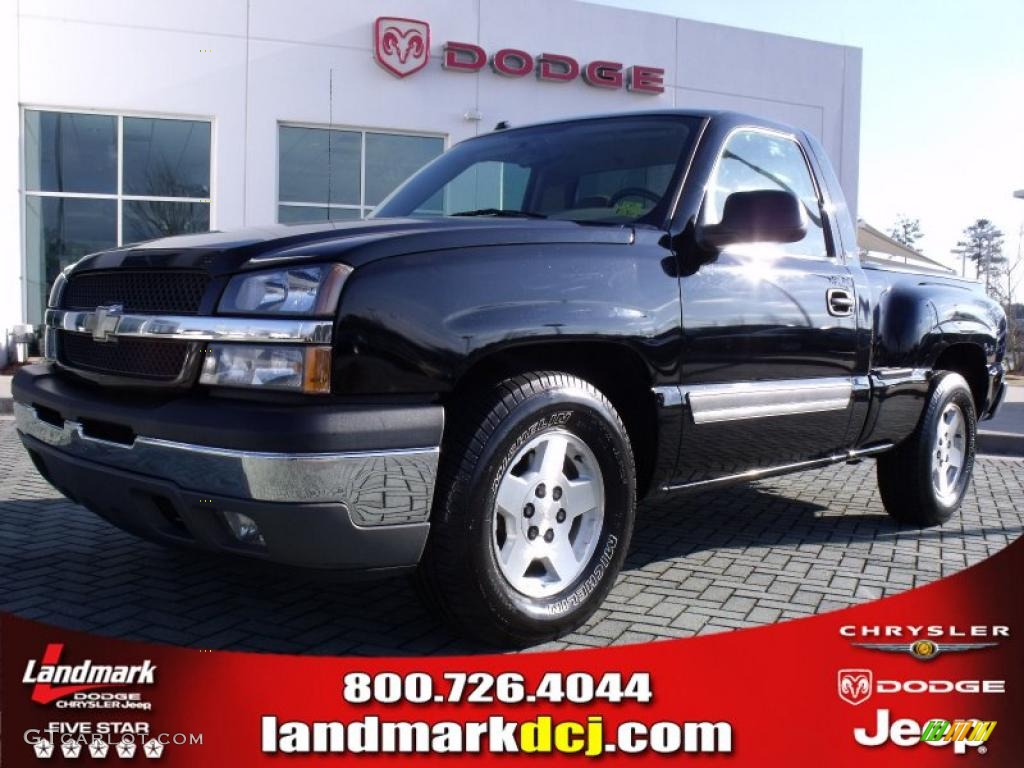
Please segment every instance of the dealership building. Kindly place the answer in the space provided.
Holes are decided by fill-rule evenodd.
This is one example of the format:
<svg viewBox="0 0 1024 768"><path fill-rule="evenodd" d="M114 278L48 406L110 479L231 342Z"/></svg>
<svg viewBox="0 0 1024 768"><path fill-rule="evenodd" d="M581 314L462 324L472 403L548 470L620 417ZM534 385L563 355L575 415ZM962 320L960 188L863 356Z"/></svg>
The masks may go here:
<svg viewBox="0 0 1024 768"><path fill-rule="evenodd" d="M175 233L266 224L354 219L365 215L404 178L455 142L493 129L500 120L515 125L572 115L678 107L736 109L794 124L821 138L853 206L857 197L861 55L859 49L569 0L374 0L90 0L22 0L0 4L0 276L0 332L5 352L16 325L41 323L48 286L60 269L86 253Z"/></svg>

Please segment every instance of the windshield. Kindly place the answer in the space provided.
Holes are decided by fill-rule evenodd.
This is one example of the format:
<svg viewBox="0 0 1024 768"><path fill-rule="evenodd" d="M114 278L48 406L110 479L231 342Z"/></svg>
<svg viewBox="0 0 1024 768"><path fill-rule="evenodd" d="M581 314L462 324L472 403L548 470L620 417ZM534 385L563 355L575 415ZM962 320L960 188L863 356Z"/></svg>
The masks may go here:
<svg viewBox="0 0 1024 768"><path fill-rule="evenodd" d="M639 222L661 224L669 205L668 195L688 153L700 118L673 115L601 118L501 131L460 143L415 174L374 211L372 217L511 216L622 224Z"/></svg>

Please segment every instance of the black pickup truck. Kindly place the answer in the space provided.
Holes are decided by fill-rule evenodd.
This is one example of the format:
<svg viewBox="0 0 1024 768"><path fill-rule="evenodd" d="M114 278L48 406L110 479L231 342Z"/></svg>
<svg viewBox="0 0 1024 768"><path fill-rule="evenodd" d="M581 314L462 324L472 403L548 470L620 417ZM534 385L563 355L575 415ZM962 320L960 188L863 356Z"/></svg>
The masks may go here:
<svg viewBox="0 0 1024 768"><path fill-rule="evenodd" d="M46 312L46 362L21 369L13 382L18 430L37 468L58 490L116 525L150 539L306 567L390 573L415 568L425 594L462 629L495 643L522 644L558 635L579 625L603 601L627 555L638 499L875 455L882 500L893 517L914 526L940 524L957 511L971 477L977 420L992 416L1004 391L1005 316L977 285L947 276L862 265L843 194L818 141L801 131L733 112L670 111L605 116L504 129L460 143L401 185L366 221L174 237L87 256L60 275Z"/></svg>

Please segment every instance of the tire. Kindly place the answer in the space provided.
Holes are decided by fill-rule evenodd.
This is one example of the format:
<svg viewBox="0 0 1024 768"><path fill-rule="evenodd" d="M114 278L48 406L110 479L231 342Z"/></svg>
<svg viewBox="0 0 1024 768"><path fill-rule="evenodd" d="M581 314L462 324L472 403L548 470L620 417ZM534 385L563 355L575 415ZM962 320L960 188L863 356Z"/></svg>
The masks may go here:
<svg viewBox="0 0 1024 768"><path fill-rule="evenodd" d="M962 376L956 373L944 372L934 381L923 415L914 433L896 448L877 459L877 479L882 500L888 514L902 523L921 527L941 524L949 520L959 508L971 478L975 458L976 416L971 390Z"/></svg>
<svg viewBox="0 0 1024 768"><path fill-rule="evenodd" d="M605 599L625 558L632 533L636 503L636 479L633 455L625 427L610 402L592 385L574 376L556 372L533 372L505 380L468 404L445 438L428 542L417 575L422 592L459 631L493 646L519 647L561 636L582 624ZM564 445L565 458L558 467L559 452Z"/></svg>

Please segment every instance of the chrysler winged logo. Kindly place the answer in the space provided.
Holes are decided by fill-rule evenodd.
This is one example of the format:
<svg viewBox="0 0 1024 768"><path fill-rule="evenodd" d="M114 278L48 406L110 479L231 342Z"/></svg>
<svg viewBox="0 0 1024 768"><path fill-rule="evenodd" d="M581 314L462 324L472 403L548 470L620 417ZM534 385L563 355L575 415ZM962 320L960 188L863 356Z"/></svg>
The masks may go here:
<svg viewBox="0 0 1024 768"><path fill-rule="evenodd" d="M873 682L873 674L871 670L865 669L843 669L838 671L838 694L841 699L852 705L858 705L868 700L872 694Z"/></svg>
<svg viewBox="0 0 1024 768"><path fill-rule="evenodd" d="M375 23L374 53L376 61L395 76L403 78L416 72L426 66L429 58L430 38L429 23L411 19L392 17L378 17Z"/></svg>
<svg viewBox="0 0 1024 768"><path fill-rule="evenodd" d="M97 307L94 314L94 322L92 328L92 337L94 341L102 343L110 340L110 334L116 332L117 326L123 311L123 305L117 304L103 305Z"/></svg>
<svg viewBox="0 0 1024 768"><path fill-rule="evenodd" d="M938 643L928 639L919 639L909 643L852 643L852 647L888 652L907 653L919 660L928 661L933 659L941 653L948 652L960 652L995 647L998 643Z"/></svg>

